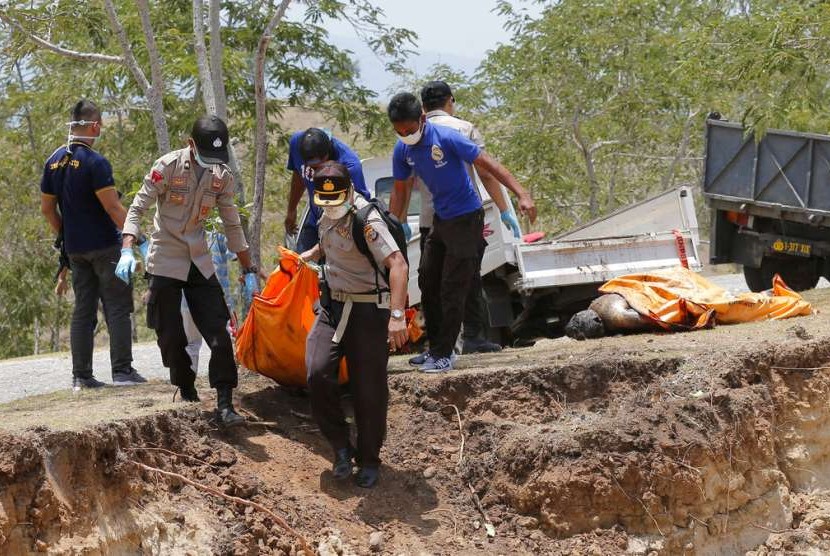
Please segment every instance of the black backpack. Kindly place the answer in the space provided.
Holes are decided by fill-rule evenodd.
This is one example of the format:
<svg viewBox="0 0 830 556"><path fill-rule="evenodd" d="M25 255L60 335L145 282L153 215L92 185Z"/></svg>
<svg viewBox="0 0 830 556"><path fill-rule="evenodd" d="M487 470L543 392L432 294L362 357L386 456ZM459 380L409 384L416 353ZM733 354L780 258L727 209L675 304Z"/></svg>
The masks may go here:
<svg viewBox="0 0 830 556"><path fill-rule="evenodd" d="M355 211L352 224L352 236L358 249L369 261L375 270L376 275L382 273L389 285L389 271L385 266L382 270L377 264L374 257L371 253L366 239L364 230L371 210L376 210L388 228L400 251L408 265L407 242L402 224L381 199L373 198L368 200L368 204L362 208Z"/></svg>

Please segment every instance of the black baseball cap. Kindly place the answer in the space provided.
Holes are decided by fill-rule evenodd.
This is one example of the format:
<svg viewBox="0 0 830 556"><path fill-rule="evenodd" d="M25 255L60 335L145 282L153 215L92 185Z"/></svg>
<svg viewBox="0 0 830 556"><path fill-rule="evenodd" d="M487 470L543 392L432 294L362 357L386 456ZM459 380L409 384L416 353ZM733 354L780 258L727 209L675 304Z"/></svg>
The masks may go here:
<svg viewBox="0 0 830 556"><path fill-rule="evenodd" d="M351 186L351 179L347 168L342 164L332 161L325 161L315 171L313 180L314 188L313 203L318 206L338 206L344 203L348 198L348 193Z"/></svg>
<svg viewBox="0 0 830 556"><path fill-rule="evenodd" d="M447 99L454 96L450 87L445 81L430 81L423 86L420 93L422 105L428 106L443 105Z"/></svg>
<svg viewBox="0 0 830 556"><path fill-rule="evenodd" d="M330 134L322 129L312 127L304 131L299 143L299 149L300 155L304 163L311 164L316 164L328 159L333 159L333 147Z"/></svg>
<svg viewBox="0 0 830 556"><path fill-rule="evenodd" d="M201 159L205 162L209 164L227 163L229 159L228 147L229 139L228 129L224 121L220 118L216 116L202 116L194 122L191 132L191 137L195 143L196 149Z"/></svg>

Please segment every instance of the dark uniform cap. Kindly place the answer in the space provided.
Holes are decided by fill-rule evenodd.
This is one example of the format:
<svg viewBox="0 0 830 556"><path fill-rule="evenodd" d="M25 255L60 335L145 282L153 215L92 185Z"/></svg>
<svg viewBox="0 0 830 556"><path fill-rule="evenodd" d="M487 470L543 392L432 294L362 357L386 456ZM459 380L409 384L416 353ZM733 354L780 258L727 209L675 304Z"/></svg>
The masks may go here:
<svg viewBox="0 0 830 556"><path fill-rule="evenodd" d="M216 116L202 116L194 122L191 133L191 137L194 141L198 153L204 162L211 164L227 163L229 159L228 148L229 136L227 127L224 121Z"/></svg>
<svg viewBox="0 0 830 556"><path fill-rule="evenodd" d="M351 184L350 176L347 168L342 164L332 161L326 161L319 166L315 171L313 180L314 188L314 193L313 200L315 205L322 206L338 206L344 203L348 199L348 195Z"/></svg>

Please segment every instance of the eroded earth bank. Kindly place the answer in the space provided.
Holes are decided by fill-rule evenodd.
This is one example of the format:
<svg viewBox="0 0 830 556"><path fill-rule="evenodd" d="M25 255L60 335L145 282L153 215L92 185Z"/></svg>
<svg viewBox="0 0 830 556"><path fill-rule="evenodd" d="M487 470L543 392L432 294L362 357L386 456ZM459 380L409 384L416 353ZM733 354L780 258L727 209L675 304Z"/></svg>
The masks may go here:
<svg viewBox="0 0 830 556"><path fill-rule="evenodd" d="M213 398L204 384L201 407L172 403L170 387L163 384L74 395L69 392L30 398L0 408L0 554L302 554L302 540L320 554L715 554L824 553L830 551L830 382L830 290L807 292L818 314L788 321L747 324L685 334L620 337L584 342L565 339L540 341L532 348L508 350L491 356L462 356L459 370L444 376L425 376L406 369L405 359L395 360L391 379L392 401L381 485L370 493L331 479L329 452L310 417L307 397L246 372L237 399L251 422L245 429L221 431L212 419Z"/></svg>

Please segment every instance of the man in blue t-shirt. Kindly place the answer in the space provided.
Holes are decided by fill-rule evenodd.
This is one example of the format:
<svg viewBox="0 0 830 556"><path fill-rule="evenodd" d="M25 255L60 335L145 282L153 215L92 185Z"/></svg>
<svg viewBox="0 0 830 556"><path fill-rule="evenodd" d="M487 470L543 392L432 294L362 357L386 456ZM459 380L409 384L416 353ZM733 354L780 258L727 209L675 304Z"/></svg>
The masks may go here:
<svg viewBox="0 0 830 556"><path fill-rule="evenodd" d="M304 190L309 196L309 215L299 233L295 252L302 253L314 247L318 242L317 222L319 215L319 210L312 202L314 187L313 182L314 170L324 162L330 160L335 161L347 167L355 191L368 199L372 198L366 186L359 156L344 143L320 128L308 128L307 130L294 133L289 141L289 156L286 168L293 172L285 220L285 229L288 234L297 234L297 207Z"/></svg>
<svg viewBox="0 0 830 556"><path fill-rule="evenodd" d="M435 213L433 226L421 257L419 279L425 318L430 325L427 330L430 352L420 370L432 373L453 369L452 350L461 328L467 293L479 268L480 249L483 236L484 218L481 200L464 163L490 174L516 194L519 200L519 210L533 221L537 214L531 198L507 170L483 151L475 143L452 128L436 125L426 119L419 100L411 93L399 93L391 99L387 110L389 118L399 138L393 152L393 171L395 193L390 203L390 212L400 215L403 202L407 199L406 188L411 187L413 174L417 174L432 193Z"/></svg>
<svg viewBox="0 0 830 556"><path fill-rule="evenodd" d="M123 226L126 214L114 185L111 164L91 147L100 134L102 123L101 112L93 102L82 99L74 106L67 145L57 149L46 162L41 183L41 211L54 232L63 236L63 245L71 267L75 304L70 330L73 371L73 389L96 388L105 385L94 378L92 364L94 326L99 297L103 303L110 339L112 377L114 385L128 385L146 382L132 367L132 332L130 316L133 310L132 287L117 279L114 273L120 252L120 230Z"/></svg>

